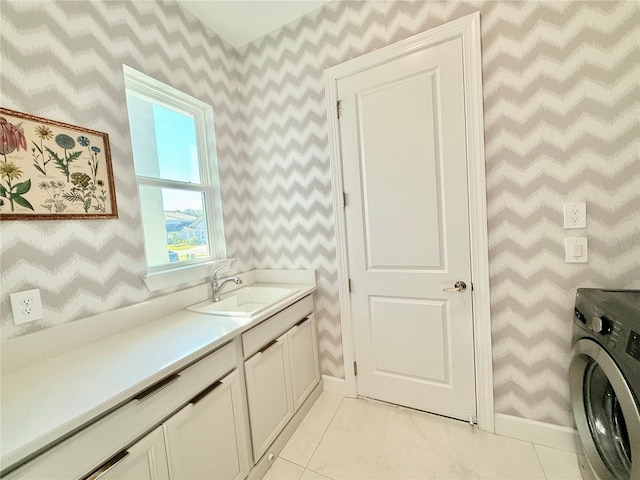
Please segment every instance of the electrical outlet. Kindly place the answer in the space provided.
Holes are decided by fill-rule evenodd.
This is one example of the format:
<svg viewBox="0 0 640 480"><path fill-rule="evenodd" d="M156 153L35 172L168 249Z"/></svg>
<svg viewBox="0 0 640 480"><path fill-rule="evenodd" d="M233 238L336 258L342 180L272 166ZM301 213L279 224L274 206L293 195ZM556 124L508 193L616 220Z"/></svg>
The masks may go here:
<svg viewBox="0 0 640 480"><path fill-rule="evenodd" d="M564 204L564 229L571 229L586 228L586 202L575 202L573 203L568 203Z"/></svg>
<svg viewBox="0 0 640 480"><path fill-rule="evenodd" d="M43 318L43 309L39 289L32 289L26 291L18 292L10 294L10 298L15 326Z"/></svg>

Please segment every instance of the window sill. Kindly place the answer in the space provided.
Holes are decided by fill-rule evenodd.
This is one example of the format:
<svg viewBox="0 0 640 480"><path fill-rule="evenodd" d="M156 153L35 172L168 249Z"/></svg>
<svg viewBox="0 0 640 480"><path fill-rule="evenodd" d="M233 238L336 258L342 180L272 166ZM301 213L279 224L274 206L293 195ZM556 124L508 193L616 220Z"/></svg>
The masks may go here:
<svg viewBox="0 0 640 480"><path fill-rule="evenodd" d="M212 275L215 268L226 264L228 269L233 259L222 259L200 264L184 266L146 274L142 278L148 289L151 292L178 286L178 285L195 282L206 279Z"/></svg>

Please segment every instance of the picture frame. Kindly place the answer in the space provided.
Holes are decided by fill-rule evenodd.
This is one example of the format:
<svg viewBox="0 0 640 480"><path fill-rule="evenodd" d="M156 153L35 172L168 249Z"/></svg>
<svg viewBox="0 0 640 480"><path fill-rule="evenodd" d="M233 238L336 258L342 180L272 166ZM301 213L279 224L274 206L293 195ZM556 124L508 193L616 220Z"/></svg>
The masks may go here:
<svg viewBox="0 0 640 480"><path fill-rule="evenodd" d="M74 219L105 219L118 217L108 134L101 132L0 107L0 220L51 220Z"/></svg>

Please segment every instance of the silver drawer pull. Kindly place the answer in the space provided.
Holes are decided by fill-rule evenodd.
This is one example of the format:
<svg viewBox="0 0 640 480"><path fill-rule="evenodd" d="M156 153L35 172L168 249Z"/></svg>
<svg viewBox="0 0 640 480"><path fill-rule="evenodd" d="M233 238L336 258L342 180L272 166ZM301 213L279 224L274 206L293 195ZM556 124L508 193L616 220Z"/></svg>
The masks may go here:
<svg viewBox="0 0 640 480"><path fill-rule="evenodd" d="M100 467L95 471L88 476L83 478L83 480L97 480L104 475L127 457L130 453L126 450L123 450L108 460Z"/></svg>
<svg viewBox="0 0 640 480"><path fill-rule="evenodd" d="M306 317L298 322L293 326L298 327L300 326L308 320L309 320L310 317L306 316L308 317Z"/></svg>
<svg viewBox="0 0 640 480"><path fill-rule="evenodd" d="M181 376L176 373L165 378L157 382L141 392L137 394L134 398L136 400L141 401L150 396L171 383L177 380Z"/></svg>
<svg viewBox="0 0 640 480"><path fill-rule="evenodd" d="M222 385L222 381L216 381L204 390L198 394L189 401L189 403L194 405L196 404L204 398L210 393L221 385Z"/></svg>
<svg viewBox="0 0 640 480"><path fill-rule="evenodd" d="M277 341L279 340L275 339L273 340L261 348L258 353L263 353L272 346L279 342Z"/></svg>

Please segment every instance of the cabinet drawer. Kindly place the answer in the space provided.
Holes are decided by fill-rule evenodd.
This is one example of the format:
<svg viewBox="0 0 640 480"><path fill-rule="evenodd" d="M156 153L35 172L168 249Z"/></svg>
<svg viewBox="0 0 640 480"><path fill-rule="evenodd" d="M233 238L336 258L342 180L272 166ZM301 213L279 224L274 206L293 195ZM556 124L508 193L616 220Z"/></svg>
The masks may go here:
<svg viewBox="0 0 640 480"><path fill-rule="evenodd" d="M106 460L120 451L123 447L131 444L154 427L214 381L235 368L237 363L236 344L231 342L187 367L142 391L131 400L107 415L76 433L68 439L53 447L3 479L58 479L81 478L96 468Z"/></svg>
<svg viewBox="0 0 640 480"><path fill-rule="evenodd" d="M242 334L242 338L244 357L246 359L262 348L265 345L285 332L303 318L312 314L314 309L313 295L309 295Z"/></svg>

